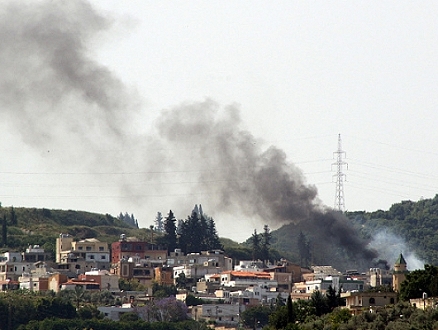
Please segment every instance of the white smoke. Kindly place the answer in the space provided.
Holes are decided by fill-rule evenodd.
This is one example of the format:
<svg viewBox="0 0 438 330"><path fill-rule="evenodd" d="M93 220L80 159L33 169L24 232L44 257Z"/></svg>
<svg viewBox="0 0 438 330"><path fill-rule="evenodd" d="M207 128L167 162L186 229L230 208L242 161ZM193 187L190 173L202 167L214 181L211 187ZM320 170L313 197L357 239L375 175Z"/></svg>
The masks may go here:
<svg viewBox="0 0 438 330"><path fill-rule="evenodd" d="M388 261L389 265L393 265L401 253L402 253L407 263L408 270L423 269L425 262L419 258L413 249L399 236L393 233L388 230L383 230L374 235L372 240L369 244L369 246L378 251L380 258Z"/></svg>

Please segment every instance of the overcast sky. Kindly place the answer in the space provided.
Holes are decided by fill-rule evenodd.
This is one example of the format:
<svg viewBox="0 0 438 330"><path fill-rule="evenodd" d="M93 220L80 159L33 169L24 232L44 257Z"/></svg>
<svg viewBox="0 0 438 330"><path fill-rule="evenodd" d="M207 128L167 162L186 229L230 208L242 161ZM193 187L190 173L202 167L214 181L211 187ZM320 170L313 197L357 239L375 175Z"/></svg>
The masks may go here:
<svg viewBox="0 0 438 330"><path fill-rule="evenodd" d="M438 152L436 146L438 139L438 30L437 26L438 4L434 1L228 1L106 1L92 1L88 11L94 14L77 24L74 17L79 13L74 6L50 9L49 26L68 17L79 31L84 26L88 33L80 34L81 54L116 82L108 89L114 99L109 104L78 101L76 92L60 102L57 98L44 99L41 95L50 94L53 87L27 93L25 101L35 105L11 105L15 94L2 92L2 111L7 113L2 124L0 183L0 200L4 206L58 208L117 214L123 212L134 213L141 226L150 227L158 210L165 215L171 208L178 218L185 218L196 204L202 204L204 211L215 218L220 235L241 241L249 237L255 228L262 231L264 220L256 215L242 216L238 207L217 208L220 203L211 201L208 178L203 183L208 194L187 185L194 182L189 172L199 170L183 157L180 146L157 140L164 134L166 121L181 110L211 102L218 116L231 106L237 114L227 119L232 127L248 133L261 152L273 145L284 151L288 162L302 171L304 184L317 189L321 204L333 207L335 202L334 163L340 133L348 165L343 167L345 207L349 211L387 209L394 203L409 199L433 198L438 190ZM27 76L31 82L36 62L26 60L49 46L24 46L30 39L24 37L17 47L14 40L0 46L3 63L7 59L9 74ZM58 123L56 117L68 112L49 114L59 107L87 109L87 107L112 107L110 121L108 132L98 134L86 140L72 135L66 138L65 132L97 129L89 110L80 111L74 120ZM10 15L13 10L25 22L34 5L25 2L21 8L5 5L1 15ZM190 148L191 162L196 162L196 147L204 141L192 139L181 148ZM20 18L7 25L12 34L20 30ZM33 106L48 109L33 117L28 114ZM46 25L35 16L35 34ZM94 79L84 90L99 88L99 79ZM155 167L139 170L143 163L155 162ZM32 126L42 116L47 116L45 121L36 128ZM148 180L138 179L141 171L148 172ZM18 51L23 59L8 61ZM94 27L93 22L101 17L105 22ZM160 163L166 164L158 177L151 174L159 172ZM118 89L123 89L123 102L119 102ZM200 158L210 157L203 147ZM47 41L36 36L33 41L39 43ZM41 13L48 10L39 7L34 11ZM13 113L19 113L21 120L14 119ZM174 153L172 163L166 159ZM174 125L171 131L178 131L178 125Z"/></svg>

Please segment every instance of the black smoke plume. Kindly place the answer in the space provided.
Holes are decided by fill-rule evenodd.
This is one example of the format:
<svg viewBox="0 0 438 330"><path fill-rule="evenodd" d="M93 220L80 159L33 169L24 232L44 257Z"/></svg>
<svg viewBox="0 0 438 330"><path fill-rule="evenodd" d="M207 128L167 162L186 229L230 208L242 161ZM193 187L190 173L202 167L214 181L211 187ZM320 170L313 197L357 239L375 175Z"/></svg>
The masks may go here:
<svg viewBox="0 0 438 330"><path fill-rule="evenodd" d="M264 143L242 128L238 105L223 107L209 99L199 102L184 103L156 114L155 131L144 134L136 133L131 128L141 115L137 97L110 70L96 61L93 52L102 35L111 28L111 20L96 11L87 1L42 1L36 2L11 2L3 7L0 16L0 98L1 112L9 128L27 144L37 149L53 148L58 151L54 166L72 166L72 159L93 174L102 170L116 174L121 171L122 176L98 177L93 180L111 181L133 206L139 207L144 218L152 219L158 210L185 209L197 203L208 205L209 214L229 214L229 224L250 233L254 230L236 219L253 219L276 227L285 223L304 223L318 241L340 245L358 258L369 260L375 257L341 214L324 210L318 202L316 186L308 185L300 169L287 160L285 152L273 146L264 147Z"/></svg>

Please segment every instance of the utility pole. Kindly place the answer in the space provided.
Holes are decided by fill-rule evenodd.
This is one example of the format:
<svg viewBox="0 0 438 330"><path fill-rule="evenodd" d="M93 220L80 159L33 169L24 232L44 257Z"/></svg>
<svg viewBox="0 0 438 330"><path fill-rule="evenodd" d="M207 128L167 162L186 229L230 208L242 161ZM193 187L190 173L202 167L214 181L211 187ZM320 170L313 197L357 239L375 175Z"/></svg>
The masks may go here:
<svg viewBox="0 0 438 330"><path fill-rule="evenodd" d="M342 149L341 144L341 136L342 135L338 134L338 149L332 154L336 155L336 162L331 165L336 165L336 173L332 176L336 178L336 193L335 198L334 209L343 212L345 211L344 191L343 183L347 176L343 172L344 165L346 165L348 170L348 164L343 159L343 155L345 158L346 154Z"/></svg>

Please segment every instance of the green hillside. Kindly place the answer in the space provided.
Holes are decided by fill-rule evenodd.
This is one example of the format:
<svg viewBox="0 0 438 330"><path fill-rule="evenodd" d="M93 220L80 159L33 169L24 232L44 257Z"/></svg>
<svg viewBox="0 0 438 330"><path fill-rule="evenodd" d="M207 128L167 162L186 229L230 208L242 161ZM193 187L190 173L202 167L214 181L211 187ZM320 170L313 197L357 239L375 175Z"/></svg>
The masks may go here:
<svg viewBox="0 0 438 330"><path fill-rule="evenodd" d="M423 199L417 202L405 201L392 205L388 211L379 210L374 212L357 211L344 214L355 228L358 236L366 242L371 240L379 233L391 234L399 238L407 249L414 252L426 263L438 266L438 195L431 199ZM357 268L361 266L355 258L348 255L348 251L337 246L321 245L321 241L313 240L313 232L307 228L305 222L288 224L272 232L273 240L272 247L280 251L291 260L299 263L301 259L298 244L300 232L304 234L309 243L310 256L310 264L327 264L333 265L341 270ZM363 265L367 268L374 265ZM390 264L395 260L387 260ZM404 252L397 249L396 253ZM322 226L321 230L326 230ZM371 244L369 248L374 248ZM339 235L344 234L340 231Z"/></svg>
<svg viewBox="0 0 438 330"><path fill-rule="evenodd" d="M0 211L1 219L6 218L6 239L2 233L0 240L0 250L24 250L30 245L38 244L50 252L54 252L56 239L60 233L69 233L79 239L95 237L102 241L110 243L119 239L120 235L135 236L141 239L149 241L152 237L150 229L137 229L112 216L81 211L2 207ZM379 210L374 212L357 211L345 213L349 221L356 229L357 236L364 240L370 240L379 232L389 232L401 238L411 250L415 252L424 262L434 265L438 265L438 195L431 199L423 199L417 202L405 201L392 205L388 211ZM271 232L272 236L271 243L272 256L278 258L282 257L297 263L305 264L333 265L341 270L365 268L373 265L361 265L357 258L345 249L335 245L330 246L313 238L312 230L307 229L305 221L300 223L291 223ZM224 247L225 252L236 260L251 259L252 255L250 240L240 244L226 238L221 238L221 242ZM302 255L304 251L299 248L300 236L305 239L309 253L307 262ZM154 240L160 242L160 235L153 233Z"/></svg>
<svg viewBox="0 0 438 330"><path fill-rule="evenodd" d="M78 239L90 238L95 237L104 242L110 243L119 239L121 234L143 238L150 237L150 231L145 229L140 229L134 228L122 221L108 214L105 215L81 211L65 210L55 210L31 208L27 208L1 207L0 211L2 226L2 233L0 242L2 250L14 250L21 251L25 249L30 245L40 245L47 251L54 253L55 247L55 241L60 233L68 233L74 236ZM6 237L2 234L6 226Z"/></svg>

